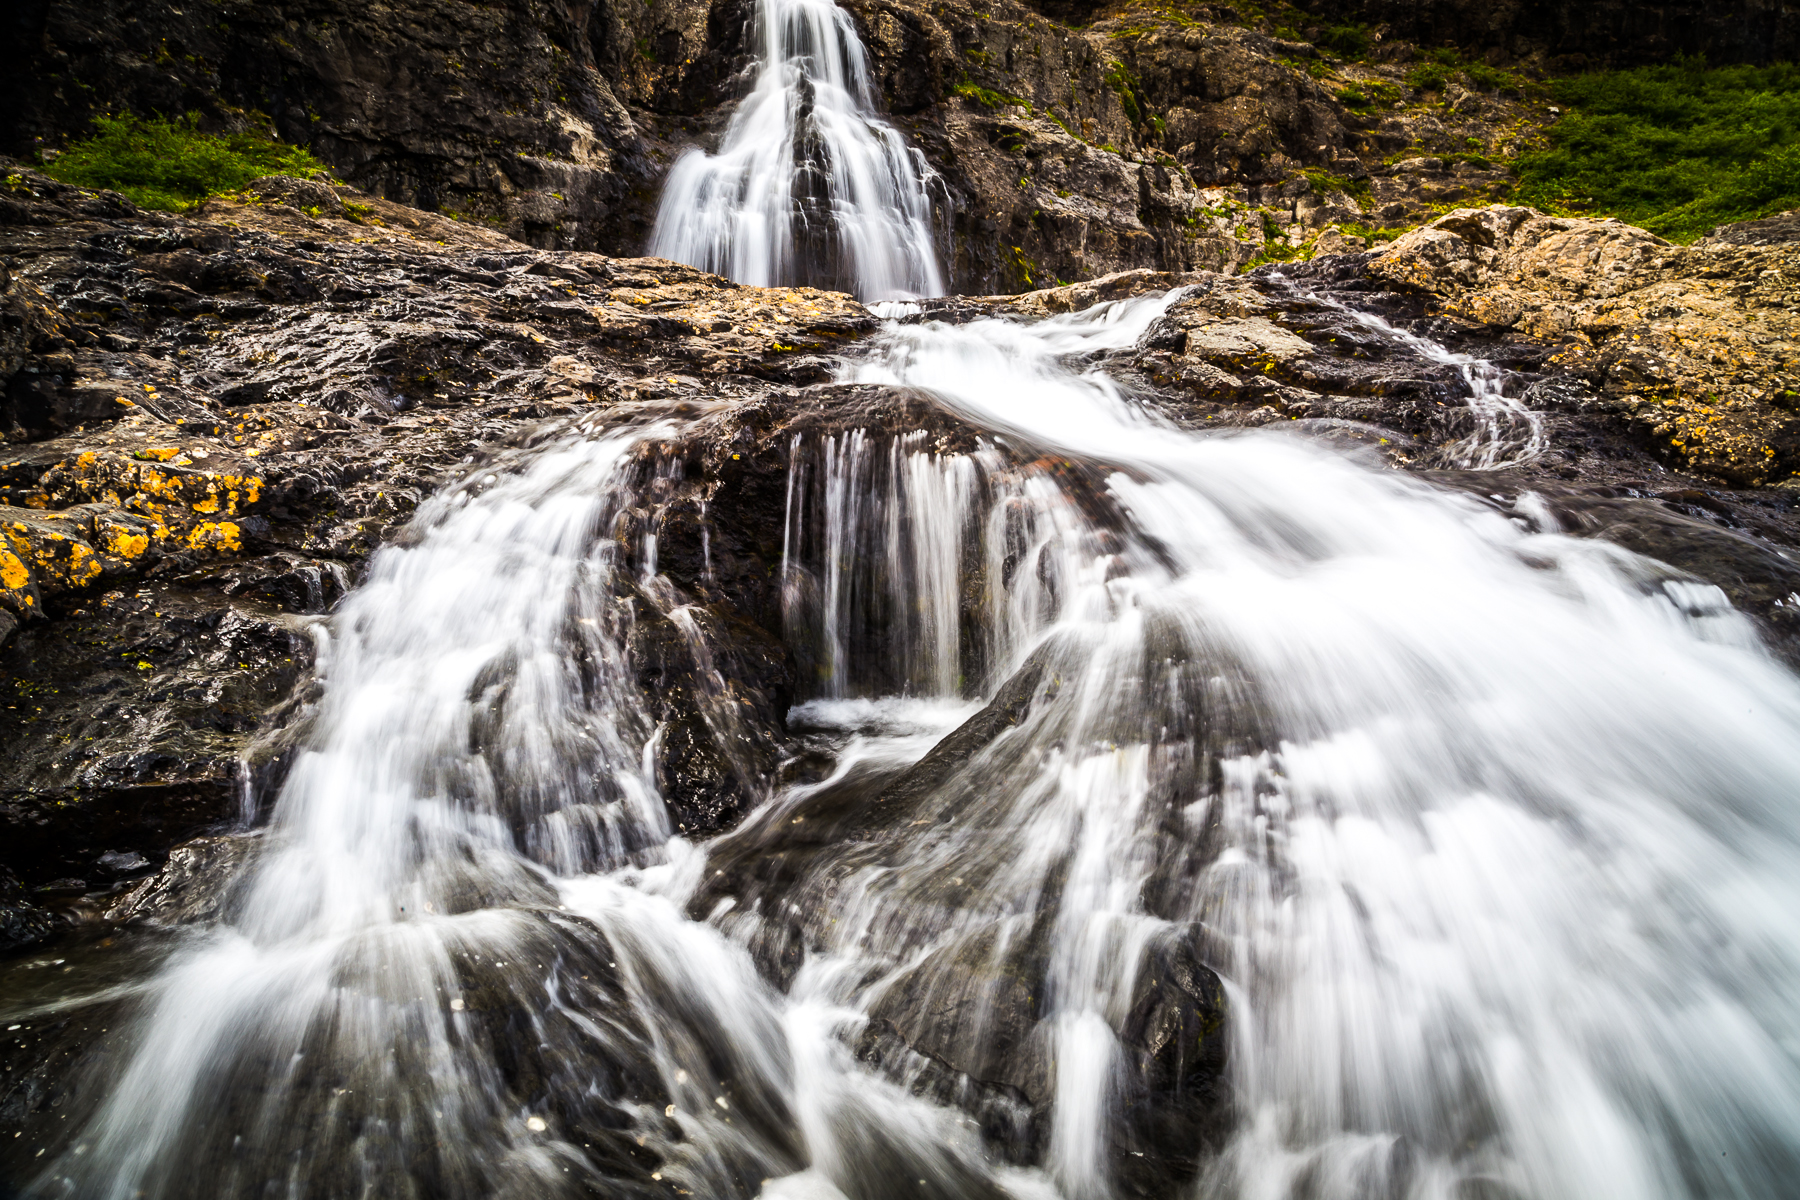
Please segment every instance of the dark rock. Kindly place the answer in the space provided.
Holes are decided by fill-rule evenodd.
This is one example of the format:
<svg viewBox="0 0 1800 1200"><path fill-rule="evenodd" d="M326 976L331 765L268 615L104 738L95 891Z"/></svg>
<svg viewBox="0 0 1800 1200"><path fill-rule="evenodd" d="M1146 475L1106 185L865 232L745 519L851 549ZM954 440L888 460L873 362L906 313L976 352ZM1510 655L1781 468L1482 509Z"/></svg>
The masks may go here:
<svg viewBox="0 0 1800 1200"><path fill-rule="evenodd" d="M197 838L173 848L159 871L135 885L103 912L109 922L174 926L215 921L223 916L229 896L257 849L258 838L240 835Z"/></svg>
<svg viewBox="0 0 1800 1200"><path fill-rule="evenodd" d="M1046 930L1026 918L987 926L938 951L882 986L858 1044L858 1056L908 1077L914 1090L968 1110L980 1124L988 1142L1013 1162L1036 1162L1047 1143L1055 1083L1055 1042L1048 997ZM1125 1054L1112 1135L1112 1169L1126 1196L1166 1196L1194 1175L1207 1149L1218 1146L1229 1113L1227 1007L1223 987L1186 938L1170 934L1153 942L1136 971L1129 1011L1117 1033Z"/></svg>
<svg viewBox="0 0 1800 1200"><path fill-rule="evenodd" d="M119 877L124 877L140 874L152 864L141 855L135 852L109 851L99 856L95 864L103 873Z"/></svg>
<svg viewBox="0 0 1800 1200"><path fill-rule="evenodd" d="M1723 225L1712 230L1701 242L1753 246L1775 245L1800 241L1800 210L1794 210L1766 218Z"/></svg>
<svg viewBox="0 0 1800 1200"><path fill-rule="evenodd" d="M0 953L47 938L56 929L56 923L51 914L31 903L26 889L17 876L9 869L0 864Z"/></svg>

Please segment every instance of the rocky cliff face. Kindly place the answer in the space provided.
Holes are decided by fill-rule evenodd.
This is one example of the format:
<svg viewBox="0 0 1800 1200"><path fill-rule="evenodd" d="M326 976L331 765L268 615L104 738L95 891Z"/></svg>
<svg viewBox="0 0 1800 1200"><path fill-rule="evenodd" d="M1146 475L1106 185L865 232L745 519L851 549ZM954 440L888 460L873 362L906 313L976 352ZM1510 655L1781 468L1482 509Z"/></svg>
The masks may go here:
<svg viewBox="0 0 1800 1200"><path fill-rule="evenodd" d="M650 171L646 147L611 84L629 33L590 5L526 2L490 6L451 0L371 6L332 2L277 5L205 2L182 6L126 1L96 5L29 0L8 16L21 55L0 96L7 117L5 150L21 154L82 129L93 111L200 112L216 127L264 113L283 139L307 145L365 191L500 227L535 245L590 246L606 243L636 202L630 186Z"/></svg>
<svg viewBox="0 0 1800 1200"><path fill-rule="evenodd" d="M1539 64L1658 59L1671 47L1727 59L1779 57L1794 34L1780 6L1606 5L1314 3L1317 20L1382 22L1374 59L1349 63L1229 6L1090 5L850 0L888 110L937 172L936 205L952 292L1019 292L1125 269L1230 269L1325 249L1354 249L1367 230L1414 226L1451 204L1505 198L1508 178L1491 164L1553 117L1544 105L1480 90L1471 79L1423 93L1405 83L1413 43L1449 42ZM555 1L410 0L371 8L327 0L269 5L212 0L180 7L115 0L96 5L27 0L7 16L20 54L0 86L0 151L26 156L83 132L93 112L200 112L213 128L266 120L284 139L308 145L357 188L542 247L634 255L646 245L664 172L686 145L714 146L747 82L754 14L753 0Z"/></svg>
<svg viewBox="0 0 1800 1200"><path fill-rule="evenodd" d="M1283 40L1222 8L1063 12L1006 0L987 5L857 0L853 4L886 106L939 174L936 202L953 292L1021 291L1127 268L1218 269L1297 254L1332 223L1415 224L1436 203L1497 194L1504 177L1465 160L1545 116L1518 101L1473 94L1417 96L1400 85L1401 68L1328 63L1311 44ZM357 188L540 247L636 254L645 246L664 172L685 145L713 146L746 84L754 6L747 0L663 0L650 4L414 0L371 8L324 0L301 4L198 3L179 8L114 0L97 6L30 0L8 16L22 54L0 88L4 151L25 157L84 132L94 112L199 112L213 128L266 120L284 139L309 146ZM1373 110L1347 110L1334 93L1358 81L1395 101ZM1410 150L1418 151L1412 170L1390 168Z"/></svg>

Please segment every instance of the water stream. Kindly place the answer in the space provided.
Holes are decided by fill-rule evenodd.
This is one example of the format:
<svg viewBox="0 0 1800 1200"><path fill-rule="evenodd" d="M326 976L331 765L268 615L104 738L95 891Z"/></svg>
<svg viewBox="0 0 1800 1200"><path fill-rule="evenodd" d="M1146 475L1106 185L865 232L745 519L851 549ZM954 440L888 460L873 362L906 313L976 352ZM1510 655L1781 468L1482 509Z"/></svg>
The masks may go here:
<svg viewBox="0 0 1800 1200"><path fill-rule="evenodd" d="M1411 330L1395 325L1376 314L1356 309L1338 300L1309 290L1302 293L1307 302L1340 312L1385 342L1429 363L1455 368L1467 390L1465 404L1475 426L1468 436L1438 452L1444 461L1473 470L1527 462L1541 455L1549 443L1542 415L1528 406L1522 396L1508 395L1509 373L1495 364L1476 355L1453 352L1440 343ZM1293 282L1274 272L1270 280L1278 286L1294 287Z"/></svg>

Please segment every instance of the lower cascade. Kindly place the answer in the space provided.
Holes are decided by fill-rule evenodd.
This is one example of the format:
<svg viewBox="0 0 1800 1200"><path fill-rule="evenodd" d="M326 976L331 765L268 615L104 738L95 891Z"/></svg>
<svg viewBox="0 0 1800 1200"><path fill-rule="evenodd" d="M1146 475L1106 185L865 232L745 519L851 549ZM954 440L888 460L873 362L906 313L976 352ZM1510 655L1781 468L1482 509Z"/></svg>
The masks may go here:
<svg viewBox="0 0 1800 1200"><path fill-rule="evenodd" d="M131 1052L33 1193L101 1198L265 1195L901 1197L1745 1197L1778 1195L1800 1162L1796 795L1800 777L1800 689L1726 602L1625 551L1535 527L1277 433L1193 434L1141 409L1090 361L1141 336L1170 300L1122 301L1040 323L890 324L844 368L844 383L928 394L940 416L925 429L795 432L786 444L779 619L803 671L788 720L830 753L811 778L749 780L759 802L732 832L702 843L671 829L652 760L660 730L633 671L634 622L665 619L704 658L707 620L667 576L684 449L714 414L574 424L511 451L429 502L322 633L318 696L268 827L216 926L183 940L148 989ZM717 670L707 719L729 735L737 701Z"/></svg>

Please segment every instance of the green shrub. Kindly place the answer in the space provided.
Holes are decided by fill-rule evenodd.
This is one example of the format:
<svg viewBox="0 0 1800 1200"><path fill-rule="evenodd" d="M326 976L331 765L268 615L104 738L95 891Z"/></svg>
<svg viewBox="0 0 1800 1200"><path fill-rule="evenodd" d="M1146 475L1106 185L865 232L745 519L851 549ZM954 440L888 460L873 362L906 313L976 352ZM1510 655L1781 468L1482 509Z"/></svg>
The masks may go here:
<svg viewBox="0 0 1800 1200"><path fill-rule="evenodd" d="M247 132L216 136L199 133L196 113L181 118L95 117L95 136L78 142L43 167L46 174L75 186L119 191L142 208L182 212L216 193L239 190L256 178L277 173L312 178L327 169L304 148L280 143L260 134Z"/></svg>
<svg viewBox="0 0 1800 1200"><path fill-rule="evenodd" d="M1427 61L1411 68L1407 73L1406 80L1408 86L1419 92L1431 92L1442 91L1447 85L1453 72L1451 68L1439 62Z"/></svg>
<svg viewBox="0 0 1800 1200"><path fill-rule="evenodd" d="M1372 103L1369 97L1358 87L1354 85L1348 85L1338 90L1335 94L1336 98L1349 109L1363 109L1371 107Z"/></svg>
<svg viewBox="0 0 1800 1200"><path fill-rule="evenodd" d="M1475 87L1489 91L1518 94L1524 91L1524 80L1516 74L1479 62L1470 62L1463 67L1464 73Z"/></svg>
<svg viewBox="0 0 1800 1200"><path fill-rule="evenodd" d="M1373 44L1371 35L1367 27L1359 25L1342 25L1325 28L1319 35L1315 44L1345 59L1360 60L1367 55Z"/></svg>
<svg viewBox="0 0 1800 1200"><path fill-rule="evenodd" d="M1502 92L1518 95L1524 93L1528 85L1524 77L1479 61L1465 60L1460 52L1452 47L1441 47L1426 52L1425 58L1410 69L1406 77L1408 86L1420 92L1442 91L1460 73L1471 86L1482 90Z"/></svg>
<svg viewBox="0 0 1800 1200"><path fill-rule="evenodd" d="M1754 218L1800 206L1800 67L1790 64L1709 68L1699 59L1688 59L1669 64L1581 76L1555 82L1551 94L1571 110L1548 131L1549 147L1517 159L1520 201L1556 211L1615 215L1675 241L1690 241L1719 224Z"/></svg>

